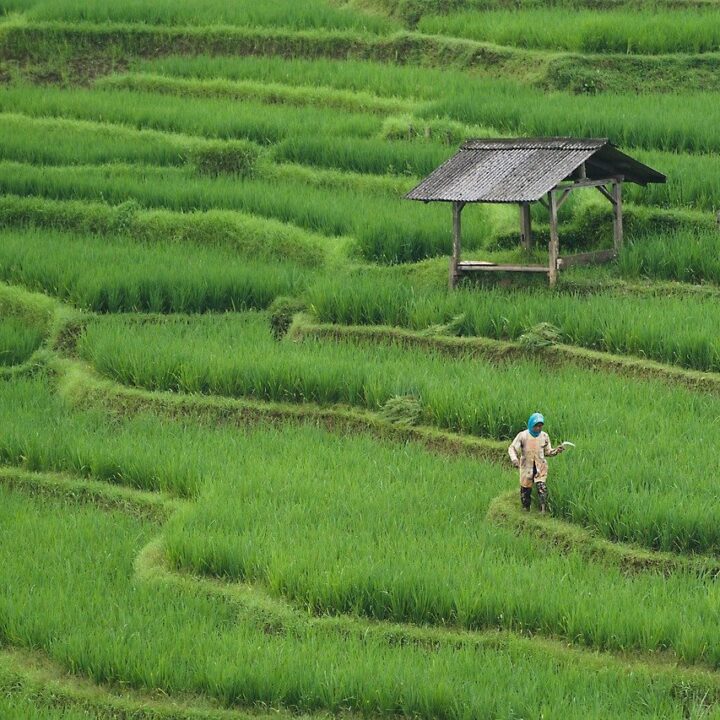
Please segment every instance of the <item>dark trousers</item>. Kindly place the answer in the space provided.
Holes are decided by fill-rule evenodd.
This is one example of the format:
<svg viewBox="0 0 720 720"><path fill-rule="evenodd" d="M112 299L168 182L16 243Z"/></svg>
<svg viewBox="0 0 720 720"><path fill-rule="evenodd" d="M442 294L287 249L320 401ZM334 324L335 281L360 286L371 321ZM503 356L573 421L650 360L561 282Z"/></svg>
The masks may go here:
<svg viewBox="0 0 720 720"><path fill-rule="evenodd" d="M524 509L529 510L531 505L532 487L524 487L520 486L520 494L521 504ZM547 492L546 483L542 481L537 481L535 484L538 494L538 499L541 507L546 505L547 499Z"/></svg>

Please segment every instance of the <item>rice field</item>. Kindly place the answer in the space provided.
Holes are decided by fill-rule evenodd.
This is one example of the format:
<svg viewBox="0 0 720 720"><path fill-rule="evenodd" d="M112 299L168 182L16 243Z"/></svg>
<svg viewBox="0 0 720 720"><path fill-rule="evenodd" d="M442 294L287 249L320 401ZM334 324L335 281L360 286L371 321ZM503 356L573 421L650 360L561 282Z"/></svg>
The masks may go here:
<svg viewBox="0 0 720 720"><path fill-rule="evenodd" d="M43 292L83 308L101 312L205 312L267 307L276 296L296 294L307 281L310 273L290 263L281 264L240 259L231 251L209 248L179 248L176 243L143 244L120 236L111 241L106 238L36 230L0 232L0 279Z"/></svg>
<svg viewBox="0 0 720 720"><path fill-rule="evenodd" d="M708 451L720 411L719 262L718 10L715 2L435 0L280 0L270 3L0 0L0 717L38 720L329 718L720 718L717 498ZM404 195L470 137L606 136L625 152L668 175L667 185L624 186L625 248L610 265L562 272L559 288L505 276L446 290L453 221L448 204L407 203ZM548 212L533 206L534 249L519 247L517 207L482 205L463 212L464 259L547 263ZM506 447L536 409L544 412L553 444L568 439L577 446L549 462L549 514L523 513ZM607 248L613 243L608 204L592 190L574 195L560 213L561 254Z"/></svg>
<svg viewBox="0 0 720 720"><path fill-rule="evenodd" d="M694 295L666 289L651 293L630 294L622 290L592 293L569 290L565 293L549 293L543 288L510 291L494 288L478 292L471 288L450 294L434 289L424 289L422 283L399 280L397 274L378 272L371 275L350 275L308 288L308 300L317 317L326 322L367 325L393 325L420 330L454 321L454 333L466 336L484 336L500 339L517 339L540 323L549 323L557 328L562 342L614 353L638 356L700 370L718 370L716 295L698 293Z"/></svg>
<svg viewBox="0 0 720 720"><path fill-rule="evenodd" d="M251 0L241 0L230 5L216 0L209 2L186 1L180 4L164 0L154 3L152 8L136 0L128 2L78 2L74 0L28 3L27 17L34 20L53 21L107 23L135 23L169 25L237 25L255 27L287 27L299 30L317 28L359 30L374 32L389 32L399 28L398 24L374 15L369 15L344 8L335 8L317 0L275 0L272 4L259 5Z"/></svg>
<svg viewBox="0 0 720 720"><path fill-rule="evenodd" d="M505 45L552 50L567 50L582 53L622 53L631 54L706 53L720 51L720 14L714 6L704 10L688 10L683 13L682 22L678 22L677 12L658 8L648 14L626 9L609 11L575 10L553 7L483 12L476 10L439 15L423 15L416 28L423 33L448 35Z"/></svg>
<svg viewBox="0 0 720 720"><path fill-rule="evenodd" d="M715 536L716 519L707 509L706 459L698 451L719 408L716 398L699 399L691 392L663 387L662 383L638 383L578 369L557 370L539 388L522 396L512 391L527 377L542 377L542 362L519 362L498 368L474 358L448 361L447 357L392 347L358 347L352 344L275 342L272 338L266 316L255 315L178 319L148 324L111 318L89 326L80 341L79 351L97 370L122 383L157 390L254 398L282 402L309 402L327 406L342 402L378 411L394 397L415 397L420 406L420 422L453 431L510 440L523 424L526 406L546 407L558 440L572 438L585 447L582 457L565 469L554 506L557 514L591 525L610 538L638 542L662 550L718 552L720 535ZM652 481L650 468L659 464L658 453L675 458L671 467L664 467L662 494ZM644 440L648 421L656 416L655 431L666 439L660 450ZM633 427L627 420L627 407L615 403L622 396L638 421ZM619 426L626 429L608 450L607 432L613 436ZM633 454L637 475L626 469L627 457ZM684 429L680 437L672 434L674 424ZM687 440L696 437L697 448Z"/></svg>
<svg viewBox="0 0 720 720"><path fill-rule="evenodd" d="M23 466L32 470L56 470L193 499L193 503L170 518L166 533L168 562L207 574L234 577L278 599L296 600L298 621L287 608L277 633L256 649L259 666L250 672L267 674L262 656L271 662L273 647L318 652L317 662L327 663L339 653L364 665L350 633L345 649L332 652L333 639L320 632L324 625L343 633L342 621L321 620L328 613L343 613L367 632L361 618L475 629L496 629L557 635L598 648L664 649L688 661L717 662L715 585L710 577L679 571L670 577L651 571L628 576L610 562L594 564L578 553L538 552L535 540L483 520L490 500L514 481L512 472L465 458L448 459L408 446L399 446L361 436L343 439L313 427L239 429L201 426L185 421L160 421L149 414L117 421L97 410L73 411L47 393L43 379L3 387L3 412L15 418L12 431L4 433L0 450L5 461L24 457ZM50 656L87 666L96 681L112 672L124 679L133 665L157 661L171 639L152 623L171 623L195 615L197 639L186 651L216 656L227 642L237 650L252 645L253 625L233 621L244 605L222 601L224 619L213 630L212 594L198 587L194 593L169 593L171 608L149 600L159 589L129 582L133 559L158 531L132 514L121 521L115 512L106 522L85 502L64 533L37 525L32 513L19 513L10 499L2 513L37 529L21 534L34 540L24 557L34 568L53 537L56 543L50 557L66 554L59 539L80 531L82 543L95 546L108 521L117 528L107 540L126 545L101 551L96 562L82 569L82 553L70 566L50 565L76 579L55 596L61 612L41 612L42 603L53 602L49 594L28 595L13 581L14 613L5 605L5 637L44 644L44 632L76 638L57 645ZM87 603L102 602L103 592L88 592L91 576L107 585L115 558L125 558L112 575L123 588L116 596L114 611L99 620L98 632L113 636L113 622L129 623L128 631L112 642L83 645L78 613L97 618ZM177 689L198 690L183 662L157 664L152 682ZM429 656L459 672L464 663L462 646L451 645L444 661L442 634ZM161 607L145 634L131 629L147 611L147 603ZM547 601L538 607L516 601L521 587L540 594ZM32 430L41 416L52 422L55 436L38 437ZM3 573L8 580L20 572L21 559L3 561ZM369 647L383 646L382 633L368 632ZM687 626L686 612L698 613L697 625ZM267 699L272 689L264 682L258 700ZM23 620L36 614L46 622L33 625ZM343 562L348 552L354 557L352 572ZM467 636L468 652L477 652L476 641ZM130 684L142 688L145 670ZM266 632L267 615L254 618ZM17 552L12 545L2 548L8 558ZM567 597L567 587L579 589L573 600ZM308 627L308 609L319 618ZM401 674L387 677L391 689ZM343 493L328 492L330 486L343 487ZM317 552L322 546L335 548L332 553ZM141 597L123 600L127 592ZM238 524L238 506L245 521ZM54 517L55 528L65 520Z"/></svg>

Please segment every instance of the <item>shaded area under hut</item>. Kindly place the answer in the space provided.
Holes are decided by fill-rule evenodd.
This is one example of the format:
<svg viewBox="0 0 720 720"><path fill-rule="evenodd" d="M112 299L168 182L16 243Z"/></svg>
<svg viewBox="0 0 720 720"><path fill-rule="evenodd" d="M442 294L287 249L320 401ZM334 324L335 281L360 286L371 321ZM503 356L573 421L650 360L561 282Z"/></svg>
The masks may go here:
<svg viewBox="0 0 720 720"><path fill-rule="evenodd" d="M449 272L449 286L453 289L461 277L477 272L526 272L547 273L550 286L556 285L559 270L575 264L588 264L605 262L617 256L623 244L621 184L626 181L642 185L666 182L664 175L623 153L606 139L553 138L479 139L466 141L457 153L434 171L405 196L410 200L451 202L453 209L453 248ZM514 203L520 206L520 241L528 250L532 245L530 203L539 202L548 209L550 222L549 265L507 265L478 261L461 261L461 212L466 203ZM614 244L612 249L560 257L557 212L574 189L595 188L613 205Z"/></svg>

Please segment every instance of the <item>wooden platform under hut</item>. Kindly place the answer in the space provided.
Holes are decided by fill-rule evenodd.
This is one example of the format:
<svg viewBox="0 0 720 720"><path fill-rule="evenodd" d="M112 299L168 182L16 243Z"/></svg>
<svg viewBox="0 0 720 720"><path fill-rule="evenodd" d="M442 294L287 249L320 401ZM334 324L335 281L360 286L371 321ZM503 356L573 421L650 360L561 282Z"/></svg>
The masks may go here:
<svg viewBox="0 0 720 720"><path fill-rule="evenodd" d="M666 182L664 175L623 153L606 139L551 138L479 139L466 141L460 150L406 195L407 199L429 202L436 201L453 203L453 246L449 272L449 285L453 289L461 277L478 272L506 272L547 273L550 286L556 285L559 271L572 265L600 263L612 260L620 252L623 242L622 207L622 182L631 182L642 185ZM532 202L539 202L548 209L550 224L549 257L548 265L506 265L489 262L461 260L461 212L466 203L513 203L519 205L520 241L529 250L533 245L530 208ZM612 250L607 250L560 256L558 229L558 211L573 190L595 187L613 206L614 241Z"/></svg>

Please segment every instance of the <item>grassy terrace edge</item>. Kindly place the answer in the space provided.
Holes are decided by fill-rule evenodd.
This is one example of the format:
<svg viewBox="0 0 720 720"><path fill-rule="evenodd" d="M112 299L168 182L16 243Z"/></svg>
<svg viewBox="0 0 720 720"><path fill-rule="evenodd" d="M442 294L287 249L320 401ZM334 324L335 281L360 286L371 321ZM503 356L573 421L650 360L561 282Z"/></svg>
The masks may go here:
<svg viewBox="0 0 720 720"><path fill-rule="evenodd" d="M430 349L452 356L465 356L480 357L493 362L501 362L527 358L529 353L549 364L571 364L588 369L602 369L637 378L652 378L685 386L692 389L720 395L720 373L705 372L668 365L645 359L614 354L563 344L554 344L528 350L521 343L481 337L458 337L435 335L390 326L376 325L361 326L318 323L308 315L297 314L288 332L298 339L308 337L335 339L349 339L370 344L391 341L407 347Z"/></svg>
<svg viewBox="0 0 720 720"><path fill-rule="evenodd" d="M544 87L582 92L600 84L602 90L634 90L655 88L661 91L671 91L678 76L682 77L686 89L720 89L720 54L708 53L699 58L689 55L636 56L628 55L584 55L576 53L524 50L475 41L409 32L380 35L342 31L298 31L280 28L250 29L230 27L204 28L108 24L14 21L0 23L0 60L28 63L51 63L56 69L73 59L71 74L87 78L126 66L129 56L156 57L173 54L273 55L287 57L351 59L483 70L495 76L520 77Z"/></svg>

